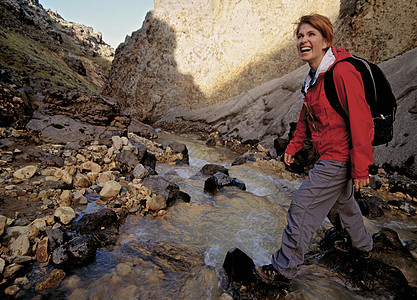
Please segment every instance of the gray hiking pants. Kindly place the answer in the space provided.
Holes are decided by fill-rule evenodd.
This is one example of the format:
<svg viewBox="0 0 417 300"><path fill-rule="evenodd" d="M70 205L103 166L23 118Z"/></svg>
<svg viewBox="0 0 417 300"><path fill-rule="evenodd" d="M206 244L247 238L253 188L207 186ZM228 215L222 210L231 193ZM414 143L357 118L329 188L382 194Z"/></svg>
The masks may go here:
<svg viewBox="0 0 417 300"><path fill-rule="evenodd" d="M317 230L327 215L329 215L329 219L334 220L337 214L342 227L348 232L352 241L352 246L365 251L371 251L373 246L372 236L364 224L360 209L354 198L354 192L352 179L351 179L349 163L345 162L326 160L319 160L311 171L294 196L287 213L287 225L283 233L281 247L272 257L272 264L281 274L290 279L294 278L300 265L304 262L304 253L313 233Z"/></svg>

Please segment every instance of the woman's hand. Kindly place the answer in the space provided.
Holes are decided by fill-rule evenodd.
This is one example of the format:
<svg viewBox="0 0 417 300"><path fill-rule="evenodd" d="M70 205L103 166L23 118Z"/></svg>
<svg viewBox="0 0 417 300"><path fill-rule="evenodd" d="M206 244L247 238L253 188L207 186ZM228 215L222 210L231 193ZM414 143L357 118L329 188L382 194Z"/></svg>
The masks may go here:
<svg viewBox="0 0 417 300"><path fill-rule="evenodd" d="M355 192L357 192L361 189L360 188L367 186L369 183L369 178L365 178L367 179L354 179Z"/></svg>
<svg viewBox="0 0 417 300"><path fill-rule="evenodd" d="M294 162L294 158L291 154L285 153L284 154L284 159L285 165L286 163L289 167L290 165L290 164Z"/></svg>

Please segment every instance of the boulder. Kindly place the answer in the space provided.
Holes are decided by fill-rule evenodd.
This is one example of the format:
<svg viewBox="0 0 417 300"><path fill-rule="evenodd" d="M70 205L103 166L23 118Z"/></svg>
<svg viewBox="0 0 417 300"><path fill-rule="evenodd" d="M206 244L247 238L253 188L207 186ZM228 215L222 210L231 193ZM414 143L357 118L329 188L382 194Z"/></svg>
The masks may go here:
<svg viewBox="0 0 417 300"><path fill-rule="evenodd" d="M205 175L209 175L211 176L218 172L220 172L228 176L229 176L229 174L228 169L223 166L214 164L207 164L203 166L203 168L199 172Z"/></svg>
<svg viewBox="0 0 417 300"><path fill-rule="evenodd" d="M205 181L204 186L204 193L207 193L211 195L215 195L219 190L226 186L234 186L242 190L246 190L246 186L243 182L236 178L232 178L225 174L220 172L217 172L212 176Z"/></svg>
<svg viewBox="0 0 417 300"><path fill-rule="evenodd" d="M182 192L176 184L172 183L160 176L156 175L155 176L151 176L143 179L142 185L148 188L152 192L152 196L155 197L158 195L162 196L165 200L165 203L167 207L171 206L178 201L190 202L191 197L186 193ZM158 197L153 200L158 200L158 204L162 198Z"/></svg>
<svg viewBox="0 0 417 300"><path fill-rule="evenodd" d="M156 139L158 136L154 128L149 125L145 124L141 122L136 119L132 118L127 131L138 135L145 138L150 139Z"/></svg>

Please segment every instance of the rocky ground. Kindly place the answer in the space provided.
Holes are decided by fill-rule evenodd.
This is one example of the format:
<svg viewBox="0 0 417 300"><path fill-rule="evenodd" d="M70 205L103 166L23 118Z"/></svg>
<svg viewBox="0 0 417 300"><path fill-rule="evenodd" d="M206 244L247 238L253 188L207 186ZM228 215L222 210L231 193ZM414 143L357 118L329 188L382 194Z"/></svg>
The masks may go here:
<svg viewBox="0 0 417 300"><path fill-rule="evenodd" d="M31 292L39 298L42 293L55 288L65 279L66 272L75 266L82 266L93 260L97 250L114 242L118 233L118 229L127 215L132 214L156 218L162 217L177 201L190 201L189 196L179 190L177 185L169 182L156 174L155 167L156 163L188 164L188 152L186 146L175 142L160 144L131 132L124 136L114 135L108 140L87 142L80 146L73 142L61 143L46 143L27 131L3 127L0 131L1 149L0 172L0 203L1 211L0 222L1 252L0 265L1 279L0 288L4 297L18 298L26 293ZM371 188L367 188L359 200L365 216L377 218L383 215L399 214L407 218L415 218L416 192L416 183L396 174L389 174L380 168L372 178ZM232 164L241 164L251 160L276 168L278 174L287 179L304 177L306 174L295 175L285 168L280 160L271 158L272 149L247 145L239 148L245 152ZM206 181L205 190L212 194L224 186L231 185L244 189L244 182L229 178L226 170L220 166L208 166L201 171L213 176ZM232 141L225 141L215 134L203 137L208 146L215 144L232 145ZM415 261L417 244L408 244L407 250L412 256L407 258ZM42 276L33 276L33 265L40 266ZM87 207L94 204L93 208L86 212Z"/></svg>

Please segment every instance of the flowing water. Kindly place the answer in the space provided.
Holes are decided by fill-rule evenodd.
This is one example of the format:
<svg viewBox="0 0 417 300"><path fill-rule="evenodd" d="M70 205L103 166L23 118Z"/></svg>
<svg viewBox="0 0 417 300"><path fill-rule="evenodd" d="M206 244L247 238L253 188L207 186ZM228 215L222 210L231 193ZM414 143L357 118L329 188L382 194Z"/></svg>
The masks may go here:
<svg viewBox="0 0 417 300"><path fill-rule="evenodd" d="M191 136L175 136L162 134L160 138L187 144L190 157L190 166L176 166L157 164L157 172L169 180L179 185L180 189L191 196L191 203L179 203L169 209L166 215L154 219L147 217L129 216L120 230L120 238L115 246L99 251L95 262L74 272L82 280L71 284L71 280L67 280L61 289L68 299L217 299L223 294L222 285L222 265L227 251L237 246L255 260L256 265L270 263L271 254L279 248L282 231L286 224L285 215L292 196L302 182L296 181L289 181L277 178L271 170L253 162L238 166L231 166L231 162L239 155L223 147L206 147L204 143ZM316 266L303 266L286 299L365 299L363 295L359 296L333 274ZM228 168L230 176L242 180L246 185L246 192L235 188L225 188L213 197L203 193L205 177L196 174L207 163L221 164ZM378 231L384 224L366 222L373 233ZM401 223L394 223L394 229L405 228ZM415 227L411 238L417 241ZM324 222L323 227L330 227L329 222Z"/></svg>

